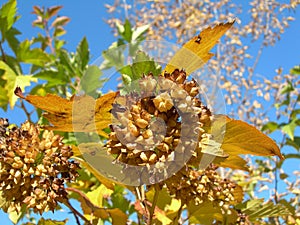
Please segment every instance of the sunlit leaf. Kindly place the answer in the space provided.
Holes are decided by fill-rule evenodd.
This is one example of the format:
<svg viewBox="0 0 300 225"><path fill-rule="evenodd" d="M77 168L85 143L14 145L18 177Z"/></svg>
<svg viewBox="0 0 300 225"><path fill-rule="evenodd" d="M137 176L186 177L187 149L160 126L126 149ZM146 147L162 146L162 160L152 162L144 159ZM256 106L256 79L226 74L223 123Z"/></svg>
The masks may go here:
<svg viewBox="0 0 300 225"><path fill-rule="evenodd" d="M264 125L263 126L261 130L264 131L269 131L271 133L278 129L279 127L279 125L275 122L269 122Z"/></svg>
<svg viewBox="0 0 300 225"><path fill-rule="evenodd" d="M102 74L101 70L98 68L100 67L94 66L93 65L88 67L83 76L80 83L82 88L85 93L94 97L96 97L97 93L95 92L101 85L106 80L101 80L100 78Z"/></svg>
<svg viewBox="0 0 300 225"><path fill-rule="evenodd" d="M30 86L31 81L32 82L37 82L37 79L32 77L31 75L17 75L7 64L2 61L0 61L0 70L2 70L5 72L2 76L3 79L6 80L6 84L5 84L4 88L7 92L7 99L8 98L11 109L14 107L17 100L17 96L14 93L15 88L18 87L25 89L25 87ZM3 95L3 102L6 98ZM0 91L1 93L2 91L4 95L4 90L1 91L1 88Z"/></svg>
<svg viewBox="0 0 300 225"><path fill-rule="evenodd" d="M249 169L247 165L247 161L244 160L244 159L237 155L230 155L229 157L225 158L216 157L212 162L222 167L225 167L233 169L237 169L241 170L248 171Z"/></svg>
<svg viewBox="0 0 300 225"><path fill-rule="evenodd" d="M75 61L77 62L78 66L82 72L83 71L84 71L89 61L90 56L88 43L86 38L84 37L80 42L77 48L75 56Z"/></svg>
<svg viewBox="0 0 300 225"><path fill-rule="evenodd" d="M178 51L176 53L173 57L168 63L164 71L171 73L177 68L181 69L182 68L189 74L196 70L205 64L213 55L213 54L209 52L217 43L218 41L231 26L233 25L234 21L233 22L221 23L212 28L210 27L205 29L198 35L192 38L191 40L184 44L182 48Z"/></svg>
<svg viewBox="0 0 300 225"><path fill-rule="evenodd" d="M190 202L187 207L188 212L189 222L194 224L209 225L213 224L213 221L217 220L222 222L223 220L223 216L221 210L221 208L217 206L214 206L212 202L208 201L205 201L204 203L197 205L193 202Z"/></svg>
<svg viewBox="0 0 300 225"><path fill-rule="evenodd" d="M286 216L291 214L289 210L283 205L281 204L276 204L275 206L273 202L263 203L263 199L253 199L255 200L250 200L240 204L235 207L240 210L241 210L241 212L245 213L248 217L251 222L255 222L256 220L260 218L271 217L282 216Z"/></svg>
<svg viewBox="0 0 300 225"><path fill-rule="evenodd" d="M115 208L113 209L100 207L92 203L90 198L86 195L82 193L81 193L75 189L71 188L66 188L70 191L72 191L78 194L77 200L80 202L82 210L85 215L89 217L96 218L94 217L99 218L103 220L106 220L110 218L112 219L112 224L119 225L126 225L127 221L127 215L119 209Z"/></svg>
<svg viewBox="0 0 300 225"><path fill-rule="evenodd" d="M231 119L230 121L224 123L224 127L220 129L219 135L216 132L216 139L222 142L221 148L228 154L230 155L249 154L261 156L269 156L276 155L282 159L284 158L281 153L276 143L270 138L254 127L250 125L245 122L239 120L235 120Z"/></svg>
<svg viewBox="0 0 300 225"><path fill-rule="evenodd" d="M300 75L300 65L299 65L297 66L296 66L290 70L290 74L295 75Z"/></svg>
<svg viewBox="0 0 300 225"><path fill-rule="evenodd" d="M59 26L55 28L53 35L54 37L58 37L63 35L67 32L66 31L62 26Z"/></svg>
<svg viewBox="0 0 300 225"><path fill-rule="evenodd" d="M113 92L106 94L97 99L96 100L89 96L81 96L77 97L75 96L70 100L62 98L56 95L50 94L45 95L47 96L41 96L31 95L23 96L21 89L18 87L15 91L16 95L24 99L36 107L47 112L43 115L54 126L47 127L47 129L57 130L67 132L95 132L107 138L107 134L102 130L108 127L111 122L111 118L112 116L110 112L111 108L117 93Z"/></svg>
<svg viewBox="0 0 300 225"><path fill-rule="evenodd" d="M104 176L98 171L92 167L89 163L87 163L84 159L75 157L76 160L81 163L81 167L82 166L92 173L98 180L108 188L112 190L114 189L114 183L110 180L108 179Z"/></svg>
<svg viewBox="0 0 300 225"><path fill-rule="evenodd" d="M63 6L52 6L54 7L49 7L47 10L47 14L48 18L50 18L56 15L58 12L62 7Z"/></svg>
<svg viewBox="0 0 300 225"><path fill-rule="evenodd" d="M50 61L50 58L47 53L45 53L42 49L38 48L36 48L30 49L31 44L29 40L26 40L21 43L16 54L17 55L17 59L22 62L32 64L39 66L44 66L45 64L46 63Z"/></svg>
<svg viewBox="0 0 300 225"><path fill-rule="evenodd" d="M300 136L294 136L294 139L292 140L288 138L287 137L286 144L291 146L295 148L296 150L300 150Z"/></svg>
<svg viewBox="0 0 300 225"><path fill-rule="evenodd" d="M293 142L294 138L294 134L295 130L298 125L297 122L298 124L298 119L296 118L294 119L289 123L285 125L281 128L283 132L287 134Z"/></svg>
<svg viewBox="0 0 300 225"><path fill-rule="evenodd" d="M4 19L1 24L1 31L3 31L5 32L11 28L14 23L16 19L17 7L17 1L15 0L10 0L1 6L0 13L0 18L3 19ZM3 23L5 20L5 24Z"/></svg>
<svg viewBox="0 0 300 225"><path fill-rule="evenodd" d="M294 90L293 84L289 81L287 83L283 88L284 89L282 89L280 94L285 94L290 92Z"/></svg>
<svg viewBox="0 0 300 225"><path fill-rule="evenodd" d="M150 25L145 25L138 27L134 30L133 29L132 37L132 41L136 41L137 40L149 29Z"/></svg>
<svg viewBox="0 0 300 225"><path fill-rule="evenodd" d="M38 221L37 225L64 225L66 224L68 220L67 219L62 221L54 220L50 219L46 219L42 218Z"/></svg>
<svg viewBox="0 0 300 225"><path fill-rule="evenodd" d="M70 18L66 16L61 16L59 17L58 17L52 22L51 27L63 26L67 24L70 20Z"/></svg>

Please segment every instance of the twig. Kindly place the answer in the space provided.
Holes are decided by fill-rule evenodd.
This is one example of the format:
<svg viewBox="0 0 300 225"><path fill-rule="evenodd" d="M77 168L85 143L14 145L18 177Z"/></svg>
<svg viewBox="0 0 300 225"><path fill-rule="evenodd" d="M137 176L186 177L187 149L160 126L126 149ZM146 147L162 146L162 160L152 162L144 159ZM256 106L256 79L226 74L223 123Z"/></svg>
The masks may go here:
<svg viewBox="0 0 300 225"><path fill-rule="evenodd" d="M27 120L30 122L32 122L31 118L31 114L33 113L28 112L27 108L26 108L23 100L21 98L20 100L21 106L20 106L23 110L27 117Z"/></svg>
<svg viewBox="0 0 300 225"><path fill-rule="evenodd" d="M87 218L74 208L73 207L70 203L68 199L65 199L67 200L63 203L67 206L68 206L75 216L76 215L80 217L80 218L86 222L86 224L91 225L93 224L87 219ZM71 191L77 193L79 195L84 199L88 198L82 193L78 190L74 188L68 187L66 189L67 191Z"/></svg>
<svg viewBox="0 0 300 225"><path fill-rule="evenodd" d="M78 217L79 217L83 220L84 220L85 223L89 225L92 225L92 223L90 223L90 221L86 218L78 211L71 205L69 199L65 199L65 201L63 203L71 210L74 215L76 219L77 224L80 225L80 223Z"/></svg>
<svg viewBox="0 0 300 225"><path fill-rule="evenodd" d="M2 42L0 42L0 49L2 56L2 61L6 62L6 55L2 46Z"/></svg>
<svg viewBox="0 0 300 225"><path fill-rule="evenodd" d="M151 207L149 211L149 218L148 225L152 225L154 213L158 198L159 194L158 186L156 183L155 188L155 192L153 200Z"/></svg>

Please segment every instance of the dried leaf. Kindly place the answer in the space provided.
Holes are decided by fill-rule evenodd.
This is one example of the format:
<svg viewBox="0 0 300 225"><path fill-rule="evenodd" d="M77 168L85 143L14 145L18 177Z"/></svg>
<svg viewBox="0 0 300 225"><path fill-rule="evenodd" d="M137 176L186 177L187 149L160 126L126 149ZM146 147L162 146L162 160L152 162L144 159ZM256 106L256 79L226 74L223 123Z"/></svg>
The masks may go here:
<svg viewBox="0 0 300 225"><path fill-rule="evenodd" d="M96 132L100 135L107 137L107 134L102 130L108 127L111 122L111 115L110 111L115 98L118 92L112 92L104 95L97 99L96 100L89 96L73 96L70 100L62 98L56 95L50 94L43 96L29 95L25 97L22 93L20 88L16 88L15 93L18 96L24 99L36 107L41 109L45 111L44 115L49 121L53 126L46 127L47 129L56 130L67 132Z"/></svg>
<svg viewBox="0 0 300 225"><path fill-rule="evenodd" d="M171 73L177 68L181 69L182 68L189 74L201 67L214 55L209 52L215 45L228 29L233 25L234 21L226 23L221 23L212 28L209 27L204 30L198 35L192 38L191 40L184 44L182 48L178 51L176 53L166 66L165 71Z"/></svg>

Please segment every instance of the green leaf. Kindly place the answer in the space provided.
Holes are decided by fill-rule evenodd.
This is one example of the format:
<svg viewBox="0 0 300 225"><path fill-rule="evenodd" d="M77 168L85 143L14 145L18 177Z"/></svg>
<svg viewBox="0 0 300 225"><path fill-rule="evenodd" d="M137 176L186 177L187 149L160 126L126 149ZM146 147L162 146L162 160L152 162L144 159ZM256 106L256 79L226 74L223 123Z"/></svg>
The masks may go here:
<svg viewBox="0 0 300 225"><path fill-rule="evenodd" d="M144 74L145 75L151 72L154 76L155 76L159 75L161 71L161 67L156 63L145 53L141 51L137 51L136 55L131 66L127 66L123 67L120 71L120 73L128 75L131 79L133 81L142 78Z"/></svg>
<svg viewBox="0 0 300 225"><path fill-rule="evenodd" d="M294 132L297 126L298 126L297 122L298 122L297 118L294 119L289 123L283 126L281 127L283 128L281 128L283 132L287 134L290 138L292 140L294 140Z"/></svg>
<svg viewBox="0 0 300 225"><path fill-rule="evenodd" d="M290 74L295 75L300 75L300 65L299 65L297 66L296 66L290 70Z"/></svg>
<svg viewBox="0 0 300 225"><path fill-rule="evenodd" d="M21 33L20 31L14 28L9 29L6 33L6 39L8 44L15 54L16 54L18 48L20 44L19 40L16 37L16 35L20 35Z"/></svg>
<svg viewBox="0 0 300 225"><path fill-rule="evenodd" d="M295 119L297 116L298 115L300 114L300 109L296 109L292 110L292 111L290 115L291 119Z"/></svg>
<svg viewBox="0 0 300 225"><path fill-rule="evenodd" d="M142 39L142 35L149 29L150 25L142 25L144 26L137 27L137 28L133 30L132 37L132 41L140 40Z"/></svg>
<svg viewBox="0 0 300 225"><path fill-rule="evenodd" d="M281 94L290 93L288 92L294 91L294 89L293 84L289 81L288 81L286 86L281 90Z"/></svg>
<svg viewBox="0 0 300 225"><path fill-rule="evenodd" d="M125 213L127 212L132 213L134 212L133 206L129 200L124 197L125 193L124 188L121 186L117 185L116 184L115 189L111 196L112 208L117 208L121 210Z"/></svg>
<svg viewBox="0 0 300 225"><path fill-rule="evenodd" d="M34 77L42 80L46 80L49 82L46 85L49 87L51 87L59 85L65 85L68 81L67 77L62 73L57 72L59 71L51 70L46 70L39 72L34 75Z"/></svg>
<svg viewBox="0 0 300 225"><path fill-rule="evenodd" d="M118 46L118 43L116 42L112 43L112 44L107 51L103 51L102 55L105 60L102 64L101 63L100 69L108 69L112 67L115 67L117 71L121 69L120 68L124 67L124 56L123 52L125 51L126 46L124 45Z"/></svg>
<svg viewBox="0 0 300 225"><path fill-rule="evenodd" d="M75 56L75 60L77 63L81 71L83 71L85 70L87 65L89 61L89 58L90 56L88 43L86 37L84 37L81 41L77 47L77 50Z"/></svg>
<svg viewBox="0 0 300 225"><path fill-rule="evenodd" d="M9 102L7 91L4 87L0 86L0 107L3 108L4 112L5 111L7 110L7 106Z"/></svg>
<svg viewBox="0 0 300 225"><path fill-rule="evenodd" d="M15 88L18 86L23 90L28 86L30 85L30 82L37 82L37 79L32 77L31 75L19 75L19 76L6 64L2 61L0 61L0 70L4 70L3 79L6 80L5 90L7 91L7 95L10 105L10 106L12 110L18 98L14 93Z"/></svg>
<svg viewBox="0 0 300 225"><path fill-rule="evenodd" d="M76 70L73 64L72 65L72 61L71 58L69 54L66 50L63 49L60 51L59 58L61 65L63 65L65 71L66 69L71 75L71 77L75 76L76 72Z"/></svg>
<svg viewBox="0 0 300 225"><path fill-rule="evenodd" d="M4 19L5 21L5 23L4 24L2 20L1 23L1 30L4 31L3 33L10 29L16 20L17 6L17 1L15 0L11 0L4 4L3 4L0 10L0 18Z"/></svg>
<svg viewBox="0 0 300 225"><path fill-rule="evenodd" d="M105 80L100 80L100 78L102 74L101 70L96 66L92 65L94 66L89 66L87 70L85 71L84 75L81 80L81 86L85 93L91 96L96 97L96 95L95 91L103 85L104 81Z"/></svg>
<svg viewBox="0 0 300 225"><path fill-rule="evenodd" d="M299 151L300 149L300 136L294 136L294 140L292 140L288 138L286 140L286 144L291 146L295 148L295 149Z"/></svg>
<svg viewBox="0 0 300 225"><path fill-rule="evenodd" d="M235 206L236 209L240 209L242 212L246 214L251 222L256 222L257 219L268 217L285 216L289 215L291 214L289 210L284 205L280 204L274 205L274 203L270 202L263 204L263 199L257 199L253 200L250 200Z"/></svg>
<svg viewBox="0 0 300 225"><path fill-rule="evenodd" d="M38 223L37 225L64 225L66 224L68 220L67 219L62 221L53 220L51 219L47 219L41 218Z"/></svg>
<svg viewBox="0 0 300 225"><path fill-rule="evenodd" d="M47 53L45 53L42 49L38 48L29 49L31 44L29 40L26 40L21 43L17 52L17 59L22 62L32 64L39 66L43 66L46 64L44 63L50 62L50 58Z"/></svg>
<svg viewBox="0 0 300 225"><path fill-rule="evenodd" d="M278 129L279 127L279 125L275 122L269 122L267 123L263 126L261 130L264 131L269 131L267 132L271 133Z"/></svg>
<svg viewBox="0 0 300 225"><path fill-rule="evenodd" d="M67 32L66 31L62 26L59 26L55 28L53 36L56 37L58 37L63 35Z"/></svg>

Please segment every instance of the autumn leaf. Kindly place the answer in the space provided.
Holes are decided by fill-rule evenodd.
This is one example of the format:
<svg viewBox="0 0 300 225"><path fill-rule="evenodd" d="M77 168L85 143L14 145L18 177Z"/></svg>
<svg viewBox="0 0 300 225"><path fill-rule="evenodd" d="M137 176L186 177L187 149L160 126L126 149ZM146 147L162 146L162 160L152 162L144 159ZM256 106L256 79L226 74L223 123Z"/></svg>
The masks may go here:
<svg viewBox="0 0 300 225"><path fill-rule="evenodd" d="M102 130L108 127L111 122L111 118L112 116L110 112L112 105L117 94L117 92L108 93L95 100L95 99L91 97L86 95L82 96L73 96L70 100L62 98L56 95L48 94L45 96L28 95L25 97L22 93L20 88L15 88L15 94L20 97L24 99L36 107L41 109L45 111L44 116L53 126L44 127L51 130L57 130L65 132L96 132L104 137L108 137L106 133Z"/></svg>
<svg viewBox="0 0 300 225"><path fill-rule="evenodd" d="M216 143L220 143L220 151L215 156L214 163L224 167L228 167L234 169L239 169L246 170L246 161L242 159L239 155L244 154L248 154L260 156L272 156L277 155L280 159L284 159L276 143L270 138L254 127L250 125L245 122L239 120L235 120L223 115L217 115L213 123L211 131L209 131L213 133L213 139ZM220 157L222 150L224 155L228 154L228 157ZM215 155L212 151L210 154ZM206 153L208 153L206 149Z"/></svg>
<svg viewBox="0 0 300 225"><path fill-rule="evenodd" d="M181 49L176 52L167 65L165 69L166 72L171 73L177 68L183 68L187 74L191 74L191 73L204 65L214 54L208 52L216 45L218 41L231 26L233 25L234 21L226 23L221 23L212 28L209 27L204 30L198 35L194 37L186 43L185 43Z"/></svg>
<svg viewBox="0 0 300 225"><path fill-rule="evenodd" d="M284 159L276 143L270 138L254 127L250 125L245 122L238 120L232 120L226 124L226 131L223 142L221 148L227 153L231 155L245 154L249 154L261 156L272 156L277 155L280 159Z"/></svg>
<svg viewBox="0 0 300 225"><path fill-rule="evenodd" d="M83 213L87 216L95 217L104 220L111 218L112 220L112 224L115 225L126 225L127 221L127 215L119 209L115 208L104 208L93 203L96 202L88 197L88 196L74 188L65 188L69 191L72 191L78 195L77 200L80 202ZM103 197L103 193L95 191L96 194L98 194L97 198ZM90 194L90 198L91 197L95 196Z"/></svg>

